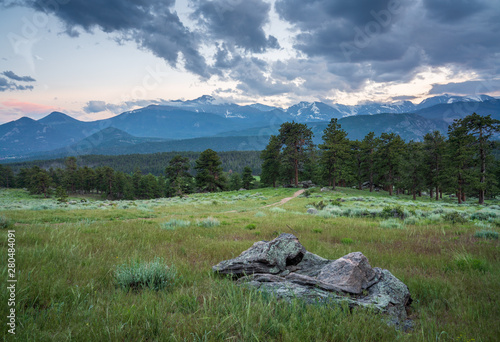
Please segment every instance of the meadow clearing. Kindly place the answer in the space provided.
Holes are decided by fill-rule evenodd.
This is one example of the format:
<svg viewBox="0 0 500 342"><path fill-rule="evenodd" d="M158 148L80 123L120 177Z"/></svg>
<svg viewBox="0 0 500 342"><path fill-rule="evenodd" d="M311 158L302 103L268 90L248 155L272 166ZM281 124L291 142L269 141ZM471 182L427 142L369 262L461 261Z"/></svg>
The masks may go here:
<svg viewBox="0 0 500 342"><path fill-rule="evenodd" d="M472 199L462 206L447 198L437 202L426 197L414 201L408 196L388 196L386 192L374 193L344 188L325 192L314 189L284 204L266 207L294 194L296 189L267 189L189 195L189 197L130 201L102 201L94 199L70 198L70 204L30 195L22 190L0 190L0 253L5 261L8 254L8 230L15 230L15 270L17 279L15 296L16 322L15 337L8 333L8 325L2 324L2 338L23 341L299 341L496 341L500 335L500 201L487 201L487 205L479 206ZM271 240L281 233L294 233L308 251L329 259L335 259L351 252L360 251L367 256L371 266L387 269L408 286L413 299L411 317L414 321L414 329L407 333L388 326L381 315L366 309L347 310L333 305L307 305L299 300L289 302L279 301L268 295L239 287L231 280L213 274L211 267L222 260L233 258L259 240ZM150 289L128 290L124 277L127 270L139 269L148 263L152 267L169 266L168 277L159 290ZM8 294L4 286L0 294L2 322L9 313ZM5 284L8 277L8 264L2 263L0 275ZM318 209L317 215L306 214L308 208Z"/></svg>

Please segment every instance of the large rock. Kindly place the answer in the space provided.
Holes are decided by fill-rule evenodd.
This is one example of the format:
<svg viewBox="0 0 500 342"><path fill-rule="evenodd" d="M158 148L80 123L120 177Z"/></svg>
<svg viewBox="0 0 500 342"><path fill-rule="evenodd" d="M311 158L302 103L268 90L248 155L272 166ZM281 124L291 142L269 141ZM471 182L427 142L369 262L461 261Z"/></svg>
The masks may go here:
<svg viewBox="0 0 500 342"><path fill-rule="evenodd" d="M389 315L391 323L400 324L407 319L407 310L412 300L407 286L388 271L371 267L366 257L360 252L350 253L336 260L328 260L307 251L293 234L283 234L271 241L259 241L239 256L233 259L223 261L212 268L216 273L229 274L239 278L239 284L271 293L280 298L286 299L301 298L310 303L327 302L347 303L351 307L360 306L374 308Z"/></svg>
<svg viewBox="0 0 500 342"><path fill-rule="evenodd" d="M281 234L279 237L269 242L265 241L261 241L254 243L252 247L242 253L238 257L229 260L223 261L213 267L213 270L222 274L230 274L236 277L258 273L277 274L286 270L287 266L293 266L299 264L306 252L306 251L295 236L291 234Z"/></svg>

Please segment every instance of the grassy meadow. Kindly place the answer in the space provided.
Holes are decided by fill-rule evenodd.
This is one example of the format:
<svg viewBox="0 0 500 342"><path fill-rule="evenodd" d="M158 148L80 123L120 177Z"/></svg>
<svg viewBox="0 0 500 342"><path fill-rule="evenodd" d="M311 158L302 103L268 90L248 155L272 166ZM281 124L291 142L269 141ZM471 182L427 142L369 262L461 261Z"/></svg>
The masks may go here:
<svg viewBox="0 0 500 342"><path fill-rule="evenodd" d="M0 294L2 325L1 336L6 340L33 341L375 341L499 341L500 335L500 201L489 201L486 206L478 206L472 201L460 206L450 199L437 202L425 197L414 201L409 197L340 188L336 191L320 192L317 188L282 205L264 207L292 195L297 189L261 189L248 191L190 195L186 198L128 201L99 201L94 199L70 198L71 204L60 204L55 200L32 196L21 190L0 190L0 247L2 259L7 260L7 229L16 230L16 336L10 336L6 324L8 293L5 289L8 273L6 263L2 263L0 271L4 286ZM277 300L266 294L238 287L231 280L214 275L210 267L223 260L235 257L259 240L270 240L285 232L295 234L308 251L330 259L335 259L353 251L360 251L367 256L372 266L387 269L408 285L413 301L410 317L414 320L414 330L406 332L388 326L381 315L366 309L349 309L327 305L307 305L298 300L289 303ZM128 287L131 273L161 272L166 264L169 268L167 274L150 288ZM315 216L305 212L312 206L319 211Z"/></svg>

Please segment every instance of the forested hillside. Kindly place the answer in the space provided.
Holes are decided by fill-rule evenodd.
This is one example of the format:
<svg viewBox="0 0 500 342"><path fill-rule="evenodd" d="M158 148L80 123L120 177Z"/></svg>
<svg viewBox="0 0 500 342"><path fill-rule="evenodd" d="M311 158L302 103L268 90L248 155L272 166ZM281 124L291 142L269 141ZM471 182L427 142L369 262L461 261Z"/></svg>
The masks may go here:
<svg viewBox="0 0 500 342"><path fill-rule="evenodd" d="M82 167L87 166L93 168L101 166L108 166L117 171L127 173L131 173L138 169L144 174L150 173L156 176L162 175L168 162L176 155L181 155L190 159L191 168L194 168L194 162L199 156L201 152L161 152L163 153L145 154L134 154L111 156L113 155L86 155L77 157L77 166ZM223 170L227 172L231 170L235 172L241 173L246 165L252 168L254 174L260 174L261 170L261 166L260 151L232 151L218 153L222 162ZM41 160L4 164L6 166L10 166L15 174L22 168L30 168L34 166L38 166L43 169L58 168L64 168L65 162L65 158L59 158L48 160Z"/></svg>

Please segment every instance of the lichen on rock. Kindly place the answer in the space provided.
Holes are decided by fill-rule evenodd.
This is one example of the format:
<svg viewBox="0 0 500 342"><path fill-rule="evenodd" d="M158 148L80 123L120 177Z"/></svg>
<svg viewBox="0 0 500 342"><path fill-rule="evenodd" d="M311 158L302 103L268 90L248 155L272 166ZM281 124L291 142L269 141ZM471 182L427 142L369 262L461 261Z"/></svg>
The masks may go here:
<svg viewBox="0 0 500 342"><path fill-rule="evenodd" d="M373 308L388 315L392 323L397 324L401 323L407 319L407 310L412 300L407 286L388 271L371 267L366 257L360 252L353 252L335 260L328 260L307 251L293 234L283 234L271 241L259 241L235 258L223 261L213 267L213 271L222 274L227 274L239 279L238 284L270 293L286 300L294 298L300 298L310 303L333 302L346 303L351 307L360 306Z"/></svg>

